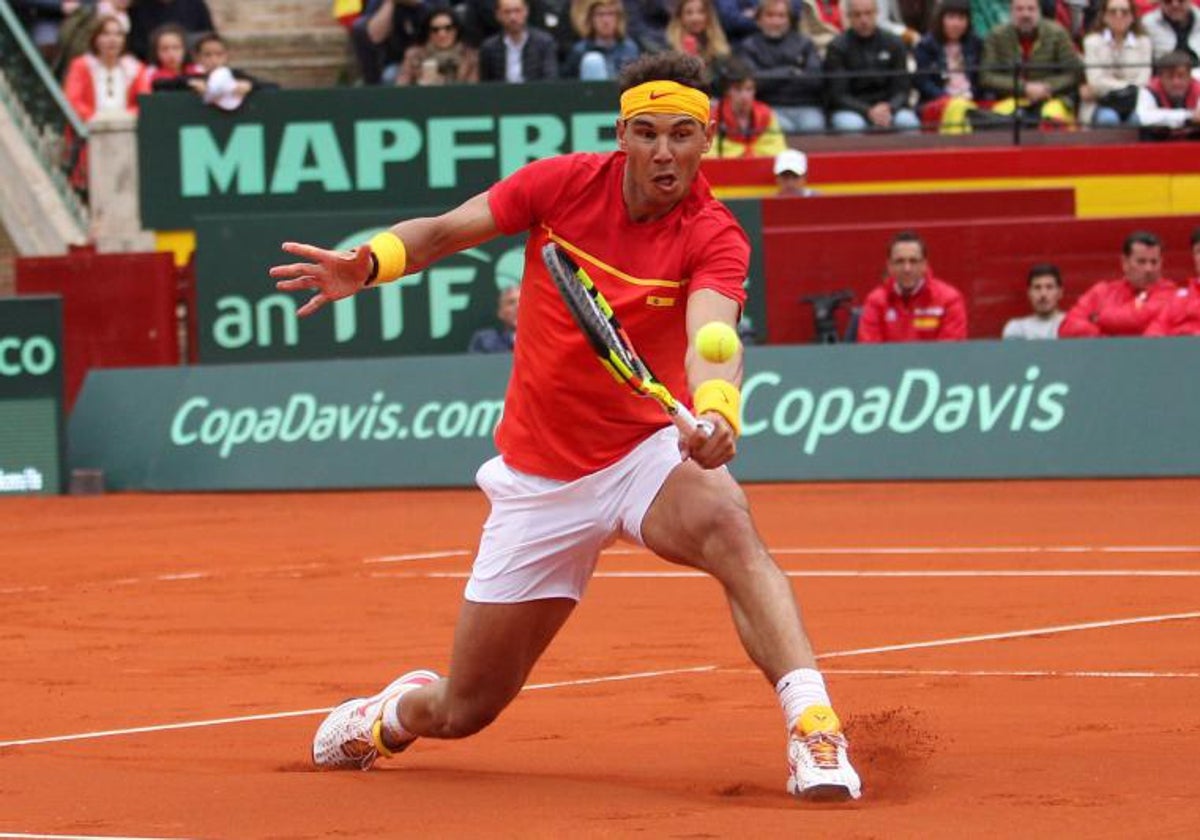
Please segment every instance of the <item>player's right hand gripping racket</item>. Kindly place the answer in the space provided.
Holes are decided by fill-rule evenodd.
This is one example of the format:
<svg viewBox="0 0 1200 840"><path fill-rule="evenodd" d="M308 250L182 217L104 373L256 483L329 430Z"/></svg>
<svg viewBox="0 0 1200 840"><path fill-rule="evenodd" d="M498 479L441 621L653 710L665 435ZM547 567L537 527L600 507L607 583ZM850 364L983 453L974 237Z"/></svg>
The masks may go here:
<svg viewBox="0 0 1200 840"><path fill-rule="evenodd" d="M607 301L584 270L554 243L550 242L542 248L542 258L570 313L591 344L600 361L618 381L628 386L637 394L655 399L682 432L690 433L698 427L710 433L713 426L707 421L698 421L689 410L674 397L666 386L657 381L638 355Z"/></svg>

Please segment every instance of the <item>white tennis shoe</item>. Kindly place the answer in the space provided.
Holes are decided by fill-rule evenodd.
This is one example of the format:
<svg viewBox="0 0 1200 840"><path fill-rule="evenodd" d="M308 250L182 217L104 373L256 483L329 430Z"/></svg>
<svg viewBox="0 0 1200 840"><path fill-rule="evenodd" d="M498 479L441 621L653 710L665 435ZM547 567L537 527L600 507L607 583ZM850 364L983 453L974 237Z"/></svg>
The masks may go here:
<svg viewBox="0 0 1200 840"><path fill-rule="evenodd" d="M385 702L412 690L433 683L441 678L437 673L427 670L416 670L402 675L378 693L370 697L349 699L338 706L321 722L314 737L312 748L313 763L320 769L369 769L380 756L389 758L407 748L416 738L412 738L396 748L388 749L382 739L382 716Z"/></svg>
<svg viewBox="0 0 1200 840"><path fill-rule="evenodd" d="M811 801L841 801L860 798L861 794L861 780L847 758L847 739L842 733L840 720L829 706L815 705L805 709L790 732L788 755L790 772L787 788L789 794Z"/></svg>

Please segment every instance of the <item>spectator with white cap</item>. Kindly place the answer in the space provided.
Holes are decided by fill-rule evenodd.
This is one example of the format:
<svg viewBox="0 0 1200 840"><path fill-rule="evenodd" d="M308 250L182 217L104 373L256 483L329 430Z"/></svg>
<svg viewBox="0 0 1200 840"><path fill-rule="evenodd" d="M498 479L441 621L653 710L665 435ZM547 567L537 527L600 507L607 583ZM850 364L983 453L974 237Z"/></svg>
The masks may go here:
<svg viewBox="0 0 1200 840"><path fill-rule="evenodd" d="M807 185L808 162L807 154L797 149L789 148L777 154L774 160L774 173L778 187L778 197L809 197L819 194Z"/></svg>

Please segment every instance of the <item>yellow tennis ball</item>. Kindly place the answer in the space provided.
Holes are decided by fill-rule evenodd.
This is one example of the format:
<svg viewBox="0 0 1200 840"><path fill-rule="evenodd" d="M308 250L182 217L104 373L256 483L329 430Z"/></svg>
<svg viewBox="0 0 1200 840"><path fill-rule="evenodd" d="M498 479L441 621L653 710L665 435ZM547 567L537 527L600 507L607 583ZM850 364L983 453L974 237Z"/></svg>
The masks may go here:
<svg viewBox="0 0 1200 840"><path fill-rule="evenodd" d="M707 361L717 363L725 362L734 356L739 348L740 342L735 330L726 323L714 321L706 324L696 333L695 340L696 349L700 356Z"/></svg>

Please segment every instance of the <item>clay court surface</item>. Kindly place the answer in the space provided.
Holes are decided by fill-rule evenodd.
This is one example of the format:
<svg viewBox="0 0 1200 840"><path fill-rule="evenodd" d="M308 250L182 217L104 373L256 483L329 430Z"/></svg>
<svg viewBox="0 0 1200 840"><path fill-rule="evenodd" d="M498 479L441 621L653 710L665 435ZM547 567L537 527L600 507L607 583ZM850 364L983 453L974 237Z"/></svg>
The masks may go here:
<svg viewBox="0 0 1200 840"><path fill-rule="evenodd" d="M486 507L482 494L469 491L123 496L0 500L0 836L58 835L184 838L431 837L1196 837L1200 828L1200 481L758 485L748 488L763 535L793 578L864 780L865 798L848 806L805 806L786 797L783 720L770 687L747 665L716 584L621 544L605 556L584 602L533 674L532 684L492 728L466 742L425 742L369 773L316 773L308 766L309 739L324 709L351 694L372 692L410 666L444 669L457 604Z"/></svg>

